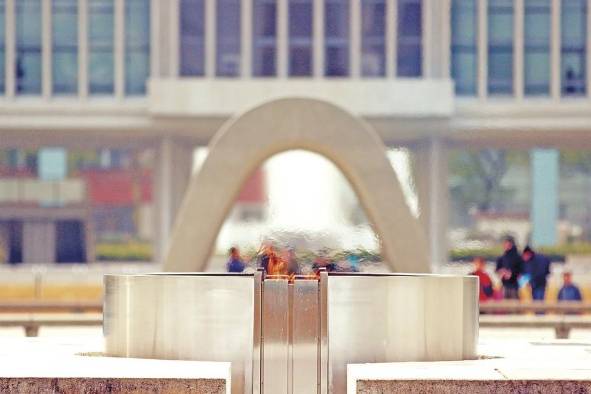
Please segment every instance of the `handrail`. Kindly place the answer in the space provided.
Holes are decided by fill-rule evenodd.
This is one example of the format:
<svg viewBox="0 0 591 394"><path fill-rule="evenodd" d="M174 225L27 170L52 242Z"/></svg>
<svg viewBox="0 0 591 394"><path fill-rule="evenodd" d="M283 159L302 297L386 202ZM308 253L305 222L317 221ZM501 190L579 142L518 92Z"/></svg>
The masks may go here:
<svg viewBox="0 0 591 394"><path fill-rule="evenodd" d="M480 312L489 313L521 313L536 312L545 313L568 314L577 313L575 314L586 313L591 313L591 303L572 301L549 302L541 301L529 301L508 300L498 301L480 302Z"/></svg>
<svg viewBox="0 0 591 394"><path fill-rule="evenodd" d="M66 301L44 300L17 300L13 301L0 301L0 313L45 313L68 312L79 313L96 312L101 313L103 308L102 300L84 301Z"/></svg>

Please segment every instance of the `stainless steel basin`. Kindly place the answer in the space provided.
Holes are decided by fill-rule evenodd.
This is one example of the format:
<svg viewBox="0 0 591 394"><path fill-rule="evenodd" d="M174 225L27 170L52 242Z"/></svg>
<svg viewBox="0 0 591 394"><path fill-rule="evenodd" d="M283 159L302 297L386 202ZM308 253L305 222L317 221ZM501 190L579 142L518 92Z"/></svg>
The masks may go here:
<svg viewBox="0 0 591 394"><path fill-rule="evenodd" d="M342 393L346 391L346 366L350 363L411 361L458 360L475 358L478 335L478 278L469 276L374 274L329 274L322 272L319 278L270 278L259 272L250 275L212 274L193 273L187 274L112 275L105 277L104 333L107 353L113 356L232 362L232 393Z"/></svg>

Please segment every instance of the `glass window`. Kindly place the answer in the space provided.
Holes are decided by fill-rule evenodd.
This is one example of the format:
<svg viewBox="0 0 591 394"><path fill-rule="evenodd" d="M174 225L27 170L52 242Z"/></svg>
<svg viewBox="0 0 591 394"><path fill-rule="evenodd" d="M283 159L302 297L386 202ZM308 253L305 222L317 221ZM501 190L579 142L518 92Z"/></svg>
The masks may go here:
<svg viewBox="0 0 591 394"><path fill-rule="evenodd" d="M461 95L476 95L477 91L477 69L478 65L477 58L477 5L476 0L454 0L452 4L452 20L451 73L455 83L456 94Z"/></svg>
<svg viewBox="0 0 591 394"><path fill-rule="evenodd" d="M5 92L5 0L0 0L0 95Z"/></svg>
<svg viewBox="0 0 591 394"><path fill-rule="evenodd" d="M77 0L53 0L52 5L52 36L53 40L52 55L52 72L53 94L73 94L77 92L78 78L78 4Z"/></svg>
<svg viewBox="0 0 591 394"><path fill-rule="evenodd" d="M313 31L313 5L312 0L289 0L289 76L308 76L312 75L313 43L312 33Z"/></svg>
<svg viewBox="0 0 591 394"><path fill-rule="evenodd" d="M587 28L586 24L587 14L586 0L562 0L561 25L561 66L562 94L566 96L577 95L584 95L586 91L586 42Z"/></svg>
<svg viewBox="0 0 591 394"><path fill-rule="evenodd" d="M219 76L239 76L240 72L241 36L241 23L240 0L217 0L217 21L216 25L217 35L217 43L216 74Z"/></svg>
<svg viewBox="0 0 591 394"><path fill-rule="evenodd" d="M513 94L513 29L514 11L513 0L496 0L488 4L488 91L490 95L503 94Z"/></svg>
<svg viewBox="0 0 591 394"><path fill-rule="evenodd" d="M347 76L349 73L349 0L326 0L325 5L325 76Z"/></svg>
<svg viewBox="0 0 591 394"><path fill-rule="evenodd" d="M126 94L131 95L145 94L146 90L146 82L150 73L150 0L126 0L125 5L125 90Z"/></svg>
<svg viewBox="0 0 591 394"><path fill-rule="evenodd" d="M550 50L551 28L551 19L550 0L526 0L525 5L525 14L524 37L525 44L524 63L525 95L548 95L550 90Z"/></svg>
<svg viewBox="0 0 591 394"><path fill-rule="evenodd" d="M277 46L276 39L277 35L276 20L277 7L276 0L253 0L253 76L272 76L276 74L276 60Z"/></svg>
<svg viewBox="0 0 591 394"><path fill-rule="evenodd" d="M205 0L181 0L180 6L181 11L180 22L180 76L203 76L205 72L205 49L204 6Z"/></svg>
<svg viewBox="0 0 591 394"><path fill-rule="evenodd" d="M42 42L41 35L41 0L20 0L16 2L16 40L16 92L23 95L34 94L40 94L42 86L41 53Z"/></svg>
<svg viewBox="0 0 591 394"><path fill-rule="evenodd" d="M368 0L362 2L361 14L362 32L362 41L361 70L363 76L385 76L385 16L386 11L385 0Z"/></svg>
<svg viewBox="0 0 591 394"><path fill-rule="evenodd" d="M114 94L114 0L89 0L89 31L88 35L89 57L89 91L91 95Z"/></svg>
<svg viewBox="0 0 591 394"><path fill-rule="evenodd" d="M398 28L397 71L398 76L405 77L418 77L422 75L422 7L421 0L398 0Z"/></svg>

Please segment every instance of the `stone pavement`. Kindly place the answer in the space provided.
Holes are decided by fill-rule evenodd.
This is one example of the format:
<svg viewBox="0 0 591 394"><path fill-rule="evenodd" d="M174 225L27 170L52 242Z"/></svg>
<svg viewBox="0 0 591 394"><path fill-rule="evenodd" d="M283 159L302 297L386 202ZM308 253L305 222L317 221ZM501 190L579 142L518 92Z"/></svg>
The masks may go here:
<svg viewBox="0 0 591 394"><path fill-rule="evenodd" d="M366 364L348 365L348 393L407 393L411 392L432 393L454 393L458 392L475 393L591 393L591 336L588 341L564 340L547 340L535 341L503 339L485 339L480 341L479 351L482 359L458 362L445 362Z"/></svg>
<svg viewBox="0 0 591 394"><path fill-rule="evenodd" d="M183 393L226 394L230 392L230 363L115 358L102 356L103 342L101 337L54 337L44 338L0 337L0 393L100 393L104 392L119 393L144 393L148 392L171 393Z"/></svg>
<svg viewBox="0 0 591 394"><path fill-rule="evenodd" d="M459 362L444 362L368 364L356 364L348 366L348 393L355 393L566 393L591 393L591 336L584 331L573 340L538 339L516 339L486 336L481 338L479 349L481 359ZM102 356L103 342L99 331L89 331L89 335L53 336L30 338L15 336L0 336L0 393L51 393L152 392L175 393L189 392L200 393L230 393L230 363L129 359ZM516 335L516 330L507 333Z"/></svg>

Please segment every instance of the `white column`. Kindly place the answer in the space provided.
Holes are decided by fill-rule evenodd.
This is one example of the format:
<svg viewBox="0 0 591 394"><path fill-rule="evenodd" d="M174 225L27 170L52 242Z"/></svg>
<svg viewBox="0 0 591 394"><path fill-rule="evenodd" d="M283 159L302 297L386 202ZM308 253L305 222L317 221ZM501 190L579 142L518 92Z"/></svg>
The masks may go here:
<svg viewBox="0 0 591 394"><path fill-rule="evenodd" d="M386 0L386 35L385 39L386 49L386 78L396 78L397 43L397 0Z"/></svg>
<svg viewBox="0 0 591 394"><path fill-rule="evenodd" d="M114 72L115 90L115 96L119 99L123 99L125 94L125 5L124 0L115 0L115 13L114 17L115 21L114 32L114 63L115 68Z"/></svg>
<svg viewBox="0 0 591 394"><path fill-rule="evenodd" d="M524 93L524 31L525 9L524 0L514 0L514 30L513 53L514 59L513 70L514 76L513 85L514 97L518 100L523 99Z"/></svg>
<svg viewBox="0 0 591 394"><path fill-rule="evenodd" d="M88 59L89 55L88 44L88 14L89 10L88 5L88 0L78 0L78 94L81 99L87 98L88 94Z"/></svg>
<svg viewBox="0 0 591 394"><path fill-rule="evenodd" d="M361 0L349 0L350 12L350 29L349 33L350 37L349 55L350 71L350 78L359 78L361 73L361 33L362 35L361 26Z"/></svg>
<svg viewBox="0 0 591 394"><path fill-rule="evenodd" d="M252 28L253 8L252 0L242 0L241 5L241 76L243 79L252 77L252 38L253 32Z"/></svg>
<svg viewBox="0 0 591 394"><path fill-rule="evenodd" d="M441 36L439 41L441 46L441 63L442 67L440 76L444 78L451 78L451 61L450 57L451 47L451 0L442 0L440 20ZM436 37L437 33L433 36Z"/></svg>
<svg viewBox="0 0 591 394"><path fill-rule="evenodd" d="M155 240L154 244L156 245L154 256L155 261L161 262L166 251L171 231L172 219L171 215L172 209L172 181L173 177L172 154L172 143L169 137L165 137L161 140L157 150L157 156L155 173L156 175L154 185L156 193L155 194L154 205L156 216L154 222L156 226L156 230L154 233Z"/></svg>
<svg viewBox="0 0 591 394"><path fill-rule="evenodd" d="M444 141L437 137L432 137L420 144L415 151L414 164L414 174L416 181L419 204L419 218L426 232L430 248L431 262L434 270L447 262L448 243L447 238L449 195L448 186L448 163L447 148Z"/></svg>
<svg viewBox="0 0 591 394"><path fill-rule="evenodd" d="M205 76L208 78L215 78L216 54L216 0L205 0Z"/></svg>
<svg viewBox="0 0 591 394"><path fill-rule="evenodd" d="M421 37L422 43L422 70L423 78L433 78L432 57L432 50L431 43L432 41L431 36L433 24L433 20L432 9L433 5L431 0L423 0L422 5L422 29L423 29ZM443 0L435 0L439 2Z"/></svg>
<svg viewBox="0 0 591 394"><path fill-rule="evenodd" d="M170 5L169 22L169 34L170 40L169 44L170 64L170 75L172 78L179 76L180 64L180 15L180 9L179 0L170 0L169 7Z"/></svg>
<svg viewBox="0 0 591 394"><path fill-rule="evenodd" d="M6 91L6 96L9 98L13 98L16 93L16 77L15 73L16 63L16 33L15 35L16 23L15 0L6 0L5 11L5 27L6 41L5 46L6 50L5 65Z"/></svg>
<svg viewBox="0 0 591 394"><path fill-rule="evenodd" d="M487 11L488 4L488 0L478 0L478 56L478 95L480 99L485 100L488 94L487 90L488 70L488 22L487 18L488 10Z"/></svg>
<svg viewBox="0 0 591 394"><path fill-rule="evenodd" d="M42 78L42 96L46 99L50 99L52 92L52 27L51 0L42 0L42 10L41 8L42 16L42 68L41 72Z"/></svg>
<svg viewBox="0 0 591 394"><path fill-rule="evenodd" d="M551 97L556 101L560 100L561 92L561 66L560 62L561 54L561 0L551 0L551 40L550 44L551 72L551 83L550 87Z"/></svg>
<svg viewBox="0 0 591 394"><path fill-rule="evenodd" d="M288 0L277 0L277 20L276 18L277 26L277 76L280 78L286 78L288 74L288 37L289 33L288 29L289 25L289 17Z"/></svg>
<svg viewBox="0 0 591 394"><path fill-rule="evenodd" d="M154 224L155 228L154 234L155 240L155 261L162 261L167 249L167 245L178 210L181 204L192 174L192 165L194 146L190 144L182 144L173 140L169 137L164 137L160 142L157 148L154 188L155 192L154 204L155 216Z"/></svg>
<svg viewBox="0 0 591 394"><path fill-rule="evenodd" d="M586 93L587 97L591 97L591 0L587 0L587 27L586 32L587 30L586 51Z"/></svg>
<svg viewBox="0 0 591 394"><path fill-rule="evenodd" d="M158 0L151 0L150 7L150 78L161 77L160 54L160 37L162 33L161 30L161 20L160 16L162 12L161 5L166 4Z"/></svg>
<svg viewBox="0 0 591 394"><path fill-rule="evenodd" d="M315 78L322 78L324 75L324 23L324 0L313 0L313 74Z"/></svg>

